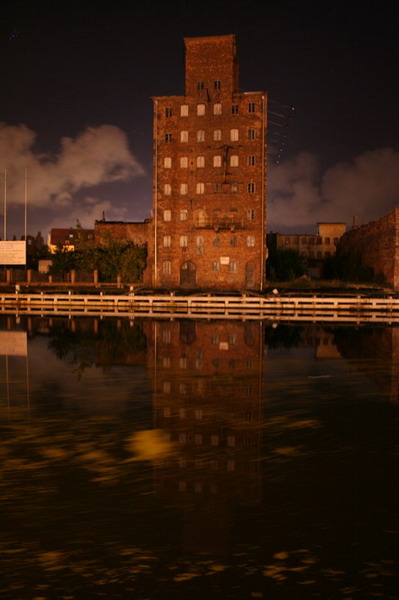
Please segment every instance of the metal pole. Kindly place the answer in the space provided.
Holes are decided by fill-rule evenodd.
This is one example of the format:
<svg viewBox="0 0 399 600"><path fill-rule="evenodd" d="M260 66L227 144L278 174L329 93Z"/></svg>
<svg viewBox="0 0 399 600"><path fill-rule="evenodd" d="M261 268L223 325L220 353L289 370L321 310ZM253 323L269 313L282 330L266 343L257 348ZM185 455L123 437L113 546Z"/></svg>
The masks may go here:
<svg viewBox="0 0 399 600"><path fill-rule="evenodd" d="M4 169L4 210L3 223L4 231L3 236L5 242L7 239L7 169Z"/></svg>
<svg viewBox="0 0 399 600"><path fill-rule="evenodd" d="M155 113L154 118L154 144L155 148L154 165L154 200L153 204L154 216L153 214L154 222L154 285L156 286L158 282L158 252L157 248L158 226L158 157L158 102L159 101L155 100L154 105L154 109Z"/></svg>
<svg viewBox="0 0 399 600"><path fill-rule="evenodd" d="M28 190L28 169L29 168L25 167L25 214L24 225L25 241L27 244L27 210Z"/></svg>

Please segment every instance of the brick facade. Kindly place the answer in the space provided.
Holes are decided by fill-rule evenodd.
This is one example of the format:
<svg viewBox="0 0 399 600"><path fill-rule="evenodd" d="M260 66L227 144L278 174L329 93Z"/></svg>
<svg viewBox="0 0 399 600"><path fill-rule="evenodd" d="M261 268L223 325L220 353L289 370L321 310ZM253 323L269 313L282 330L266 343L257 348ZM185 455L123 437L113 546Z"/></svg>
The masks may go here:
<svg viewBox="0 0 399 600"><path fill-rule="evenodd" d="M358 253L361 257L363 263L373 269L376 275L383 274L387 282L394 287L395 290L399 290L399 206L392 211L392 212L378 220L369 223L353 229L341 238L338 251L342 254L349 254Z"/></svg>
<svg viewBox="0 0 399 600"><path fill-rule="evenodd" d="M185 39L186 53L186 96L154 97L153 213L154 217L153 245L149 244L149 265L151 282L156 287L171 288L184 287L188 288L263 289L266 252L265 238L266 224L265 206L267 97L265 92L238 92L238 63L234 35Z"/></svg>
<svg viewBox="0 0 399 600"><path fill-rule="evenodd" d="M132 222L102 221L96 221L94 233L96 247L107 243L110 238L126 243L130 242L140 246L147 244L149 237L149 231L151 227L151 219L147 219L143 222Z"/></svg>

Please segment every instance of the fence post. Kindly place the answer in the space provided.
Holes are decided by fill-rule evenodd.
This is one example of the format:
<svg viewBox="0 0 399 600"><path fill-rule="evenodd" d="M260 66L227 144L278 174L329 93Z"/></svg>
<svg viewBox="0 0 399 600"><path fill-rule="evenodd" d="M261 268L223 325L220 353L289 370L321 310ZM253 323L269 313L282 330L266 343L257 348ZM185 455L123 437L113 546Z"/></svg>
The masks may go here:
<svg viewBox="0 0 399 600"><path fill-rule="evenodd" d="M73 268L70 272L70 282L73 284L75 284L76 280L76 270L74 269Z"/></svg>
<svg viewBox="0 0 399 600"><path fill-rule="evenodd" d="M6 283L8 284L12 283L12 278L13 280L12 273L12 269L7 269L6 272Z"/></svg>
<svg viewBox="0 0 399 600"><path fill-rule="evenodd" d="M121 286L121 275L118 274L117 277L117 287L120 288Z"/></svg>
<svg viewBox="0 0 399 600"><path fill-rule="evenodd" d="M94 284L97 286L98 284L98 271L96 268L93 273Z"/></svg>
<svg viewBox="0 0 399 600"><path fill-rule="evenodd" d="M30 284L32 280L32 271L33 270L29 269L26 271L27 279L27 283Z"/></svg>

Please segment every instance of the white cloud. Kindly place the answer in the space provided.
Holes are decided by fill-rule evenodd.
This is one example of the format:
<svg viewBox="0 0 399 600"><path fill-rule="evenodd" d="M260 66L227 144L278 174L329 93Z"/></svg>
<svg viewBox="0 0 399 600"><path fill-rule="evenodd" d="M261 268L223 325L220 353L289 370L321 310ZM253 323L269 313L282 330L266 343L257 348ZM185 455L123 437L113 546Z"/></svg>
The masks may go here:
<svg viewBox="0 0 399 600"><path fill-rule="evenodd" d="M12 126L0 122L0 168L7 168L7 196L13 205L24 204L24 168L28 167L29 208L47 208L53 211L70 205L73 211L81 208L75 205L75 195L83 190L105 183L127 181L144 174L143 168L134 156L130 152L126 135L117 126L107 125L87 128L74 139L67 137L61 139L59 152L55 155L38 154L34 148L36 134L24 125Z"/></svg>
<svg viewBox="0 0 399 600"><path fill-rule="evenodd" d="M295 157L277 165L271 165L269 170L268 213L269 228L276 230L285 227L302 229L306 226L309 230L314 229L316 223L322 221L335 221L351 223L354 215L359 216L359 222L367 222L390 212L399 202L399 153L390 148L384 148L366 152L350 163L339 163L321 175L316 158L312 153L300 153Z"/></svg>

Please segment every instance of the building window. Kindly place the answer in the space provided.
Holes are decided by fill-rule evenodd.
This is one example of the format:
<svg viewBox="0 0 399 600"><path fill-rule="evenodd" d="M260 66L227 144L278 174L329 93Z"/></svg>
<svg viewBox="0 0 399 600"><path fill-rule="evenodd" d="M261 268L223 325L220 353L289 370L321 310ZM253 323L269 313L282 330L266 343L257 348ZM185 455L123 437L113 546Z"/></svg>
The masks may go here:
<svg viewBox="0 0 399 600"><path fill-rule="evenodd" d="M255 193L255 183L253 182L251 182L247 184L247 189L248 193Z"/></svg>
<svg viewBox="0 0 399 600"><path fill-rule="evenodd" d="M213 86L215 90L220 90L221 88L221 81L219 80L215 80L214 82L214 86Z"/></svg>
<svg viewBox="0 0 399 600"><path fill-rule="evenodd" d="M220 237L218 236L216 236L213 240L213 246L218 247L220 247L221 243Z"/></svg>
<svg viewBox="0 0 399 600"><path fill-rule="evenodd" d="M218 261L213 261L212 264L212 271L215 272L219 272L220 270L220 262Z"/></svg>
<svg viewBox="0 0 399 600"><path fill-rule="evenodd" d="M222 104L220 103L215 103L213 109L213 114L216 115L221 115L222 113Z"/></svg>
<svg viewBox="0 0 399 600"><path fill-rule="evenodd" d="M230 158L230 167L238 167L239 165L239 159L238 155L231 155Z"/></svg>
<svg viewBox="0 0 399 600"><path fill-rule="evenodd" d="M255 140L256 138L256 130L251 128L252 129L248 129L247 134L247 138L250 140Z"/></svg>
<svg viewBox="0 0 399 600"><path fill-rule="evenodd" d="M326 237L324 241L325 244L329 245L330 243L330 237Z"/></svg>
<svg viewBox="0 0 399 600"><path fill-rule="evenodd" d="M164 139L165 141L165 143L170 143L172 140L172 134L170 133L165 133Z"/></svg>
<svg viewBox="0 0 399 600"><path fill-rule="evenodd" d="M181 105L180 110L180 114L183 118L184 117L188 116L188 105Z"/></svg>
<svg viewBox="0 0 399 600"><path fill-rule="evenodd" d="M232 236L230 240L230 245L233 247L237 247L237 236Z"/></svg>
<svg viewBox="0 0 399 600"><path fill-rule="evenodd" d="M239 130L237 129L231 129L230 132L230 141L238 141L239 137Z"/></svg>
<svg viewBox="0 0 399 600"><path fill-rule="evenodd" d="M170 157L165 157L164 160L164 168L171 168L172 166L172 158Z"/></svg>
<svg viewBox="0 0 399 600"><path fill-rule="evenodd" d="M187 183L181 183L180 186L180 195L187 195L188 191L188 187Z"/></svg>
<svg viewBox="0 0 399 600"><path fill-rule="evenodd" d="M239 108L238 104L235 103L231 105L231 114L238 114L239 110Z"/></svg>
<svg viewBox="0 0 399 600"><path fill-rule="evenodd" d="M255 210L253 209L248 209L247 212L247 220L254 220L255 218Z"/></svg>
<svg viewBox="0 0 399 600"><path fill-rule="evenodd" d="M199 92L204 90L205 89L205 85L203 81L198 81L197 84L197 91Z"/></svg>
<svg viewBox="0 0 399 600"><path fill-rule="evenodd" d="M234 273L238 272L238 262L236 261L230 261L229 266L229 271Z"/></svg>
<svg viewBox="0 0 399 600"><path fill-rule="evenodd" d="M186 221L188 218L188 211L186 210L181 210L180 213L180 221Z"/></svg>
<svg viewBox="0 0 399 600"><path fill-rule="evenodd" d="M171 195L171 185L169 184L165 184L164 187L164 195Z"/></svg>
<svg viewBox="0 0 399 600"><path fill-rule="evenodd" d="M180 142L185 143L189 142L188 141L188 131L181 131L180 134Z"/></svg>
<svg viewBox="0 0 399 600"><path fill-rule="evenodd" d="M248 112L251 113L255 113L256 111L256 104L253 102L249 102L248 105Z"/></svg>
<svg viewBox="0 0 399 600"><path fill-rule="evenodd" d="M252 235L248 235L247 238L246 243L247 247L254 247L255 245L255 237Z"/></svg>
<svg viewBox="0 0 399 600"><path fill-rule="evenodd" d="M197 236L196 241L196 253L200 255L202 255L204 252L204 238L201 236Z"/></svg>
<svg viewBox="0 0 399 600"><path fill-rule="evenodd" d="M197 133L197 142L204 142L205 140L205 131L203 130L198 130Z"/></svg>
<svg viewBox="0 0 399 600"><path fill-rule="evenodd" d="M215 193L219 193L222 192L222 184L218 182L213 184L213 190Z"/></svg>
<svg viewBox="0 0 399 600"><path fill-rule="evenodd" d="M233 193L237 193L238 191L238 183L234 182L235 183L231 183L231 192Z"/></svg>
<svg viewBox="0 0 399 600"><path fill-rule="evenodd" d="M164 221L171 221L171 210L167 209L163 211L163 217Z"/></svg>
<svg viewBox="0 0 399 600"><path fill-rule="evenodd" d="M197 107L197 116L203 116L205 115L205 111L206 109L205 104L198 104Z"/></svg>
<svg viewBox="0 0 399 600"><path fill-rule="evenodd" d="M201 182L200 182L196 184L196 193L199 194L204 194L205 190L205 184Z"/></svg>
<svg viewBox="0 0 399 600"><path fill-rule="evenodd" d="M170 247L171 247L171 237L170 235L167 235L163 236L163 247L167 248Z"/></svg>
<svg viewBox="0 0 399 600"><path fill-rule="evenodd" d="M188 244L188 239L186 235L182 235L184 236L180 236L179 243L180 247L183 248L187 248Z"/></svg>
<svg viewBox="0 0 399 600"><path fill-rule="evenodd" d="M249 155L247 158L247 162L248 166L254 166L256 163L256 156L254 155Z"/></svg>
<svg viewBox="0 0 399 600"><path fill-rule="evenodd" d="M222 137L222 131L220 130L215 130L214 129L213 136L214 141L221 141Z"/></svg>
<svg viewBox="0 0 399 600"><path fill-rule="evenodd" d="M164 275L170 275L171 273L171 261L163 261L162 266L162 271Z"/></svg>
<svg viewBox="0 0 399 600"><path fill-rule="evenodd" d="M218 155L213 157L213 167L221 167L221 161L222 163L221 157L222 156Z"/></svg>
<svg viewBox="0 0 399 600"><path fill-rule="evenodd" d="M197 168L203 168L205 165L205 157L203 156L197 156L196 161Z"/></svg>
<svg viewBox="0 0 399 600"><path fill-rule="evenodd" d="M180 158L180 167L183 168L187 168L188 166L188 157L186 156L184 156Z"/></svg>
<svg viewBox="0 0 399 600"><path fill-rule="evenodd" d="M170 107L166 107L165 110L165 117L172 117L172 108Z"/></svg>

